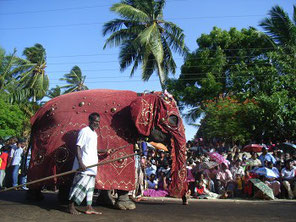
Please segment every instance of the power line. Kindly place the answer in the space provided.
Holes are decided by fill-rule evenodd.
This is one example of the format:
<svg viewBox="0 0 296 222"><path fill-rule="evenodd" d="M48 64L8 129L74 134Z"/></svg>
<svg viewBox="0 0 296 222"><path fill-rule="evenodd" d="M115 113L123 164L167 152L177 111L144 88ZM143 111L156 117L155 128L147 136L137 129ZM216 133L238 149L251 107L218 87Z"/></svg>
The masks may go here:
<svg viewBox="0 0 296 222"><path fill-rule="evenodd" d="M115 61L116 60L112 61L97 61L81 62L69 62L53 63L47 63L47 65L58 65L81 64L100 64L115 63L119 63L119 61ZM217 66L215 65L211 65L199 64L201 65L193 66L185 66L188 67L192 67L209 66ZM243 64L237 63L227 63L226 65L241 65ZM219 59L219 58L209 58L206 60L214 60ZM188 60L185 61L191 61L200 60L198 59L190 59ZM247 64L255 64L253 63L244 63ZM270 63L263 63L266 64L272 64ZM255 60L255 62L258 62L258 60ZM220 58L225 58L226 57L222 57ZM242 57L238 57L236 58L240 58ZM252 58L255 56L250 57ZM242 62L244 62L243 60ZM262 62L261 64L263 64Z"/></svg>
<svg viewBox="0 0 296 222"><path fill-rule="evenodd" d="M1 13L0 16L5 15L10 15L27 14L33 14L37 13L54 12L61 11L78 10L89 9L105 7L110 7L110 5L91 5L93 6L76 7L63 8L55 9L42 10L32 11L23 11L11 13Z"/></svg>
<svg viewBox="0 0 296 222"><path fill-rule="evenodd" d="M9 30L13 30L32 29L37 29L52 28L71 27L80 26L97 25L101 25L106 23L104 22L93 22L91 23L76 23L72 24L56 25L38 26L27 27L23 27L5 28L1 28L0 30L4 30L2 31ZM189 17L179 18L177 17L173 18L169 18L167 19L174 20L190 20L195 19L193 20L200 19L207 19L220 18L218 19L225 18L233 18L244 17L248 18L249 17L257 16L259 17L259 15L234 15L232 16L217 16L199 17ZM264 16L265 15L260 15L260 16ZM0 15L1 17L1 13Z"/></svg>
<svg viewBox="0 0 296 222"><path fill-rule="evenodd" d="M265 74L257 74L254 76L250 75L237 75L229 77L230 76L216 76L213 78L218 79L227 79L240 78L247 77L251 78L262 77L262 76L267 77L279 77L293 75L296 77L296 74L290 73L288 74L283 75ZM179 78L174 80L181 81L186 81L197 80L206 79L207 77L194 77L189 78ZM88 79L92 79L96 80L100 79L117 78L129 77L130 79L130 76L111 76L109 77L101 77L85 78ZM188 76L194 76L204 74L209 74L207 73L182 73L185 74ZM122 80L118 80L114 81L115 82L122 81L120 82L128 81L143 81L142 79L134 80L135 79L131 80L126 79ZM150 76L153 78L153 77L158 79L150 79L149 81L159 81L158 76ZM91 83L95 82L99 83L97 81L93 81L89 82L89 81L84 82L87 83ZM60 79L50 79L50 82L55 81ZM253 74L256 73L262 73L260 72L249 72ZM106 82L110 82L109 81L113 82L113 79ZM221 74L219 73L211 73L214 74ZM63 81L65 80L61 80L59 81Z"/></svg>
<svg viewBox="0 0 296 222"><path fill-rule="evenodd" d="M114 55L118 55L118 53L106 53L99 54L95 53L93 54L86 54L68 55L50 56L46 57L49 58L55 58L78 57L86 57L99 56ZM275 50L275 48L273 47L259 48L259 47L254 48L256 47L252 48L242 48L226 49L222 49L220 50L226 51L230 51L247 50ZM232 58L236 57L240 58L243 57L247 57L249 56L228 56L225 58ZM217 51L217 49L208 49L206 50L213 51ZM280 48L289 48L284 46ZM134 54L132 53L124 53L127 54ZM249 57L254 57L255 56L251 56ZM288 53L287 55L289 55Z"/></svg>
<svg viewBox="0 0 296 222"><path fill-rule="evenodd" d="M99 69L87 70L83 70L84 72L87 71L110 71L119 70L115 68L111 69ZM244 65L250 66L253 65L258 65L256 66L261 65L259 66L264 65L270 65L270 66L273 64L269 63L258 63L260 64L254 63L245 63ZM185 66L188 68L195 68L204 66L207 67L213 67L218 65L200 65L198 66ZM228 67L232 66L241 65L243 64L232 63L230 64L225 65ZM69 73L70 72L69 70L65 71L59 71L55 70L52 72L65 72ZM147 70L153 69L155 68L147 68ZM177 66L176 68L182 68Z"/></svg>
<svg viewBox="0 0 296 222"><path fill-rule="evenodd" d="M74 7L62 8L52 9L44 10L28 11L24 11L8 13L0 13L0 17L2 15L9 15L26 14L30 14L41 13L48 12L65 11L80 10L89 9L105 7L110 7L110 3L109 5L98 5ZM189 1L187 0L171 0L169 1L166 2L180 2ZM0 0L0 2L13 2L16 0Z"/></svg>
<svg viewBox="0 0 296 222"><path fill-rule="evenodd" d="M121 70L113 69L93 69L91 70L81 70L84 72L96 72L111 71L118 71L118 72ZM71 72L68 69L67 71L57 70L49 71L51 70L45 72L48 72L46 73L56 74L63 73L67 74ZM202 74L207 74L205 73L199 73ZM182 74L186 74L184 73L179 73ZM259 64L255 64L253 65L257 65ZM189 73L187 74L191 74L193 73ZM231 65L234 66L236 65ZM290 69L293 70L295 69ZM263 63L262 65L264 65ZM271 67L270 65L269 67Z"/></svg>
<svg viewBox="0 0 296 222"><path fill-rule="evenodd" d="M101 81L95 81L87 82L89 81L84 82L85 84L102 83L115 83L130 82L159 82L159 79L151 79L147 81L139 80L111 80L105 81L107 80ZM203 78L191 78L187 79L178 79L178 81L191 81L205 79ZM227 77L216 77L216 79L225 79L229 77ZM59 84L62 82L54 82L50 81L51 84ZM238 76L234 78L248 77L246 76ZM263 77L267 75L256 75ZM272 77L278 78L281 76L274 76ZM294 75L295 74L290 74L292 75ZM290 75L289 74L285 74L288 75Z"/></svg>

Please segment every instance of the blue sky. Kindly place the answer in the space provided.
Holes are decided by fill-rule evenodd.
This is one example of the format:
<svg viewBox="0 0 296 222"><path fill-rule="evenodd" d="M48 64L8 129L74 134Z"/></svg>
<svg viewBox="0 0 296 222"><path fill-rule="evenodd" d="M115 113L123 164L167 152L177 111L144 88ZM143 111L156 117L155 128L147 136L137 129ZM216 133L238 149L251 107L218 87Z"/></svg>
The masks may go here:
<svg viewBox="0 0 296 222"><path fill-rule="evenodd" d="M15 47L18 51L18 56L22 56L22 52L25 47L30 47L37 43L42 44L47 52L47 71L50 81L50 88L64 84L58 80L65 74L69 72L74 65L78 65L86 76L86 85L91 89L100 88L126 90L141 92L146 90L153 91L161 90L158 77L155 73L147 83L141 80L140 69L133 78L129 78L129 70L121 73L119 69L118 56L119 48L107 48L103 51L103 46L106 39L102 34L102 27L104 23L117 17L109 9L112 4L119 2L119 0L53 0L49 1L31 0L0 0L0 46L5 49L7 53L11 53ZM185 41L191 51L197 49L196 39L203 33L209 33L214 26L227 30L231 27L235 27L240 30L252 26L261 30L258 24L267 14L271 7L277 4L284 8L291 16L293 12L293 5L296 1L288 0L183 0L167 0L164 12L164 19L173 22L183 29L186 36ZM196 128L185 123L187 139L191 139L196 132ZM178 77L183 60L179 54L174 56L178 67L176 77Z"/></svg>

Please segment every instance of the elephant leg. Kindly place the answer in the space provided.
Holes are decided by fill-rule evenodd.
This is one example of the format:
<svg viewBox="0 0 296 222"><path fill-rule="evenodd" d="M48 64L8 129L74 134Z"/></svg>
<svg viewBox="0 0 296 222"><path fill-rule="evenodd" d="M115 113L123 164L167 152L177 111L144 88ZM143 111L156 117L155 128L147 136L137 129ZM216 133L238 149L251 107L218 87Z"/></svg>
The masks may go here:
<svg viewBox="0 0 296 222"><path fill-rule="evenodd" d="M58 201L62 204L68 204L69 200L68 200L71 187L72 186L59 186L58 197Z"/></svg>
<svg viewBox="0 0 296 222"><path fill-rule="evenodd" d="M128 195L128 191L126 191L118 190L118 199L116 201L115 206L117 209L124 210L132 210L136 208L136 207L135 203L131 200L130 200Z"/></svg>
<svg viewBox="0 0 296 222"><path fill-rule="evenodd" d="M97 205L111 206L113 207L115 203L115 199L113 198L111 192L113 191L105 190L99 190L99 195L96 202Z"/></svg>
<svg viewBox="0 0 296 222"><path fill-rule="evenodd" d="M26 194L26 199L30 201L40 201L44 199L44 197L42 193L41 192L41 188L39 189L29 189Z"/></svg>

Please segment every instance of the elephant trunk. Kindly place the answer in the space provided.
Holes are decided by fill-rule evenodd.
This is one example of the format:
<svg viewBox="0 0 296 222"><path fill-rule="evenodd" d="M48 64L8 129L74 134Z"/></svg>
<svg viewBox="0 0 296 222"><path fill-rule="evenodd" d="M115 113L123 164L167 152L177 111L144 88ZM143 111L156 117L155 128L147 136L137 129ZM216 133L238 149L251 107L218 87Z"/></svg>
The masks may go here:
<svg viewBox="0 0 296 222"><path fill-rule="evenodd" d="M180 132L178 133L173 133L173 137L171 139L171 144L172 148L171 153L172 162L171 171L171 177L172 181L169 188L170 195L176 197L180 197L184 196L188 189L187 177L186 160L186 142L185 135L182 136Z"/></svg>

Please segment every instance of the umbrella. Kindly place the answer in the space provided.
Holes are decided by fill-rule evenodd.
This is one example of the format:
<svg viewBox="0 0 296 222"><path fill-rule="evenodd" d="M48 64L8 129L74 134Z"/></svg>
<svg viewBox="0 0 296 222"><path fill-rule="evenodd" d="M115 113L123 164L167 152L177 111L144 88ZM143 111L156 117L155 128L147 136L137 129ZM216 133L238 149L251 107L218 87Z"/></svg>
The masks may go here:
<svg viewBox="0 0 296 222"><path fill-rule="evenodd" d="M286 143L283 143L278 146L277 147L285 152L291 152L296 151L296 146L295 144L284 142Z"/></svg>
<svg viewBox="0 0 296 222"><path fill-rule="evenodd" d="M202 147L192 146L194 147L190 147L189 150L191 151L198 152L196 153L200 154L204 153L204 149Z"/></svg>
<svg viewBox="0 0 296 222"><path fill-rule="evenodd" d="M199 148L196 146L192 146L194 147L190 147L189 150L192 151L197 151Z"/></svg>
<svg viewBox="0 0 296 222"><path fill-rule="evenodd" d="M214 160L215 161L219 164L223 163L227 165L227 166L229 165L229 161L224 158L226 157L224 157L218 153L216 152L210 152L209 155L210 159Z"/></svg>
<svg viewBox="0 0 296 222"><path fill-rule="evenodd" d="M199 170L199 172L203 171L207 169L211 169L219 165L217 162L213 161L209 161L205 162L202 162L199 166L198 172Z"/></svg>
<svg viewBox="0 0 296 222"><path fill-rule="evenodd" d="M242 150L242 151L247 152L262 152L262 150L263 146L258 144L248 144L250 145L246 145Z"/></svg>
<svg viewBox="0 0 296 222"><path fill-rule="evenodd" d="M276 175L276 173L275 172L268 168L264 167L259 167L261 168L257 168L251 171L258 175L262 175L268 178L277 178L280 176Z"/></svg>
<svg viewBox="0 0 296 222"><path fill-rule="evenodd" d="M260 180L258 179L253 179L255 178L249 180L255 185L253 186L255 186L260 190L266 195L273 200L275 199L273 192L273 190Z"/></svg>
<svg viewBox="0 0 296 222"><path fill-rule="evenodd" d="M165 151L167 152L168 150L166 146L161 143L157 143L152 141L152 142L147 143L153 146L153 147L160 150Z"/></svg>
<svg viewBox="0 0 296 222"><path fill-rule="evenodd" d="M261 166L261 161L257 161L253 159L248 159L245 164L246 164L246 166L256 167Z"/></svg>

